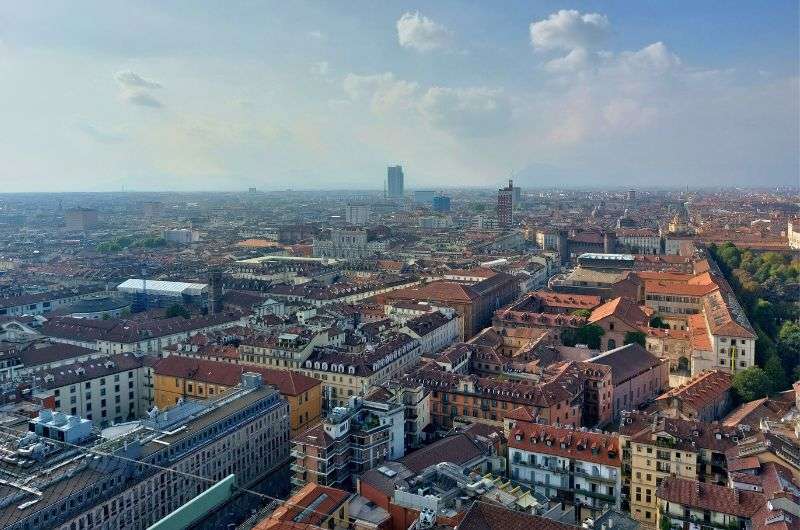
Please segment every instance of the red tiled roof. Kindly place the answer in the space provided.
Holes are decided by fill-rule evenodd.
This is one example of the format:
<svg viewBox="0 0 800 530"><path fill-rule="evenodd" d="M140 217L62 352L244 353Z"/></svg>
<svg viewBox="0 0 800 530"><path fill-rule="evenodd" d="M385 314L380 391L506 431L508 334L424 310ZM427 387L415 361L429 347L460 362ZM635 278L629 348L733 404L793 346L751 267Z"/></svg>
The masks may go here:
<svg viewBox="0 0 800 530"><path fill-rule="evenodd" d="M647 324L648 317L635 302L627 298L618 297L594 309L588 320L590 323L594 323L610 316L615 316L630 326L636 328Z"/></svg>
<svg viewBox="0 0 800 530"><path fill-rule="evenodd" d="M270 519L287 522L316 525L322 524L330 517L335 515L336 510L346 502L352 494L350 492L313 483L307 484L271 514ZM312 510L304 510L311 507L315 504ZM261 528L257 525L254 530Z"/></svg>
<svg viewBox="0 0 800 530"><path fill-rule="evenodd" d="M668 476L664 478L657 490L657 498L687 507L700 509L742 517L749 517L756 513L766 502L765 496L761 493L750 491L741 491L725 486Z"/></svg>
<svg viewBox="0 0 800 530"><path fill-rule="evenodd" d="M475 501L466 513L458 526L458 530L576 530L574 526L543 517L512 510L499 505L481 501Z"/></svg>
<svg viewBox="0 0 800 530"><path fill-rule="evenodd" d="M242 372L255 372L261 374L264 383L275 386L282 395L295 396L303 393L322 383L318 380L289 370L271 370L253 366L185 357L178 355L171 355L157 362L154 368L155 375L163 375L231 387L236 386L240 382Z"/></svg>
<svg viewBox="0 0 800 530"><path fill-rule="evenodd" d="M611 466L620 467L622 463L619 447L619 437L614 435L582 431L560 427L526 422L520 422L511 430L508 442L509 448L574 459Z"/></svg>
<svg viewBox="0 0 800 530"><path fill-rule="evenodd" d="M730 390L732 384L733 376L729 373L716 370L714 371L705 371L692 377L691 379L681 386L674 388L658 397L657 401L662 401L670 402L672 398L678 398L685 404L691 406L697 410L701 410L706 407L721 400L724 394Z"/></svg>

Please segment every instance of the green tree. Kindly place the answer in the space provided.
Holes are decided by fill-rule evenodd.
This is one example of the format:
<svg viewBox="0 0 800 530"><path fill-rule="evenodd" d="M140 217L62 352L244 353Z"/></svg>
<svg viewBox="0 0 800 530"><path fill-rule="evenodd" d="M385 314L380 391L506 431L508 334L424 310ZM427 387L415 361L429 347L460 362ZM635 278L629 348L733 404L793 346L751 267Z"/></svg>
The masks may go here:
<svg viewBox="0 0 800 530"><path fill-rule="evenodd" d="M733 380L733 388L741 401L747 402L767 396L772 390L772 386L769 377L765 371L759 367L753 366L741 371L737 372Z"/></svg>
<svg viewBox="0 0 800 530"><path fill-rule="evenodd" d="M578 309L574 311L573 310L572 315L585 318L589 318L591 315L591 310L587 309Z"/></svg>
<svg viewBox="0 0 800 530"><path fill-rule="evenodd" d="M764 371L771 382L772 390L775 391L783 391L786 387L786 374L782 365L781 358L777 355L771 355L764 366Z"/></svg>
<svg viewBox="0 0 800 530"><path fill-rule="evenodd" d="M578 329L576 335L575 334L576 343L585 344L592 349L599 349L601 344L601 338L605 333L604 329L600 326L595 324L588 324Z"/></svg>
<svg viewBox="0 0 800 530"><path fill-rule="evenodd" d="M664 322L661 316L656 315L651 318L649 323L650 327L655 328L670 329L670 325Z"/></svg>
<svg viewBox="0 0 800 530"><path fill-rule="evenodd" d="M190 314L189 310L180 304L174 304L167 309L165 314L166 318L172 318L180 316L187 319L190 318Z"/></svg>
<svg viewBox="0 0 800 530"><path fill-rule="evenodd" d="M639 331L635 331L631 332L626 332L624 339L624 345L636 343L644 347L646 346L646 333Z"/></svg>
<svg viewBox="0 0 800 530"><path fill-rule="evenodd" d="M659 530L671 530L671 528L670 517L666 513L662 511L659 523Z"/></svg>

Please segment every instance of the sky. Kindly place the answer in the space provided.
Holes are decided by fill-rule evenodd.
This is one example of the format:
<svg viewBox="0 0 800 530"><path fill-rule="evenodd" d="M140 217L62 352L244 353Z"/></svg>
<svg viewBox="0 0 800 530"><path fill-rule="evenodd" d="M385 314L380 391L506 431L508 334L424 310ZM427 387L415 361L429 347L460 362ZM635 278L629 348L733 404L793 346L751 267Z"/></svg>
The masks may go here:
<svg viewBox="0 0 800 530"><path fill-rule="evenodd" d="M155 191L273 189L382 189L387 165L403 164L407 187L432 189L503 184L511 175L524 187L581 186L771 186L800 184L799 4L795 1L754 2L657 0L588 2L439 0L435 2L317 1L57 1L0 2L0 191Z"/></svg>

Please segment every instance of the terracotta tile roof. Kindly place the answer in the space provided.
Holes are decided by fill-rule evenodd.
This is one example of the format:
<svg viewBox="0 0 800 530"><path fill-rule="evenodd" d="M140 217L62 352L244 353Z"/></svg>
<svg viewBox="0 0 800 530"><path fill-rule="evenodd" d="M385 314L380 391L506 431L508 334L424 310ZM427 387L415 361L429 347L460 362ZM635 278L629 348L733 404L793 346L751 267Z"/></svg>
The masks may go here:
<svg viewBox="0 0 800 530"><path fill-rule="evenodd" d="M349 499L352 494L346 491L313 483L309 483L304 486L285 503L278 508L271 514L270 518L280 521L304 524L319 525L331 516L335 516L337 510Z"/></svg>
<svg viewBox="0 0 800 530"><path fill-rule="evenodd" d="M469 277L488 278L492 277L498 273L492 269L481 267L476 267L469 269L452 269L444 272L445 276L460 276Z"/></svg>
<svg viewBox="0 0 800 530"><path fill-rule="evenodd" d="M576 530L574 526L539 516L508 509L502 506L482 501L475 501L466 513L458 526L458 530Z"/></svg>
<svg viewBox="0 0 800 530"><path fill-rule="evenodd" d="M702 448L722 453L737 447L737 442L733 439L744 437L743 433L737 428L724 427L716 422L710 424L706 422L676 418L666 418L650 413L634 411L623 411L620 429L620 433L630 437L633 442L648 444L654 444L657 436L672 438L675 448L695 452Z"/></svg>
<svg viewBox="0 0 800 530"><path fill-rule="evenodd" d="M669 476L664 478L657 490L657 497L682 506L742 517L750 517L762 508L766 501L765 496L761 493L750 491L740 491L728 487Z"/></svg>
<svg viewBox="0 0 800 530"><path fill-rule="evenodd" d="M634 301L627 298L618 297L594 309L588 320L592 324L611 316L615 316L630 326L636 328L647 325L648 317Z"/></svg>
<svg viewBox="0 0 800 530"><path fill-rule="evenodd" d="M528 294L537 298L544 306L577 309L592 309L600 305L601 299L599 296L562 293L543 291L535 291Z"/></svg>
<svg viewBox="0 0 800 530"><path fill-rule="evenodd" d="M749 425L755 429L759 428L762 419L777 421L790 411L793 405L792 401L783 401L772 398L762 398L742 404L725 417L722 423L726 426Z"/></svg>
<svg viewBox="0 0 800 530"><path fill-rule="evenodd" d="M471 302L480 296L469 286L455 282L443 281L436 281L421 287L413 287L394 291L388 294L386 298L395 299L454 302Z"/></svg>
<svg viewBox="0 0 800 530"><path fill-rule="evenodd" d="M509 448L568 458L615 467L621 467L622 463L618 435L614 435L590 432L583 432L578 430L527 422L518 422L511 431L508 443Z"/></svg>
<svg viewBox="0 0 800 530"><path fill-rule="evenodd" d="M403 457L398 461L415 473L419 473L431 466L445 461L460 465L464 465L483 456L491 456L492 450L474 435L466 433L457 433L437 441L427 446L412 452Z"/></svg>
<svg viewBox="0 0 800 530"><path fill-rule="evenodd" d="M255 372L261 374L264 383L275 386L282 395L289 396L297 396L321 384L319 380L288 370L271 370L254 366L185 357L178 355L171 355L158 361L154 368L155 374L186 379L230 387L236 386L240 382L242 372Z"/></svg>
<svg viewBox="0 0 800 530"><path fill-rule="evenodd" d="M674 388L658 397L657 401L663 401L670 403L673 398L681 400L684 405L689 405L695 409L700 410L721 400L724 394L730 390L732 384L733 376L727 372L715 370L702 372L694 376L684 384L678 387Z"/></svg>
<svg viewBox="0 0 800 530"><path fill-rule="evenodd" d="M703 298L703 308L709 328L712 334L732 337L755 338L755 333L734 293L729 291L716 291Z"/></svg>
<svg viewBox="0 0 800 530"><path fill-rule="evenodd" d="M689 316L687 320L692 348L699 351L713 351L711 340L709 336L704 314L695 314Z"/></svg>
<svg viewBox="0 0 800 530"><path fill-rule="evenodd" d="M651 293L672 295L700 297L709 293L719 287L715 285L697 285L683 282L679 282L658 280L647 280L645 283L645 293Z"/></svg>

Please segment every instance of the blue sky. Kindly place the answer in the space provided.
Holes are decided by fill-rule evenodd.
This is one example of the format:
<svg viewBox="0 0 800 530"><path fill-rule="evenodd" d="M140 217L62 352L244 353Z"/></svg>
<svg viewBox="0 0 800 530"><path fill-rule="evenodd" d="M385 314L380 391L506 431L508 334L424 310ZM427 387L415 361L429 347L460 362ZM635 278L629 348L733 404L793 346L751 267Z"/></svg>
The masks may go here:
<svg viewBox="0 0 800 530"><path fill-rule="evenodd" d="M767 9L757 2L503 2L437 2L408 4L396 2L65 2L0 4L0 186L4 191L137 190L232 190L248 188L381 188L386 164L403 163L410 187L495 186L513 172L524 186L575 185L777 185L798 183L798 3L772 1Z"/></svg>

